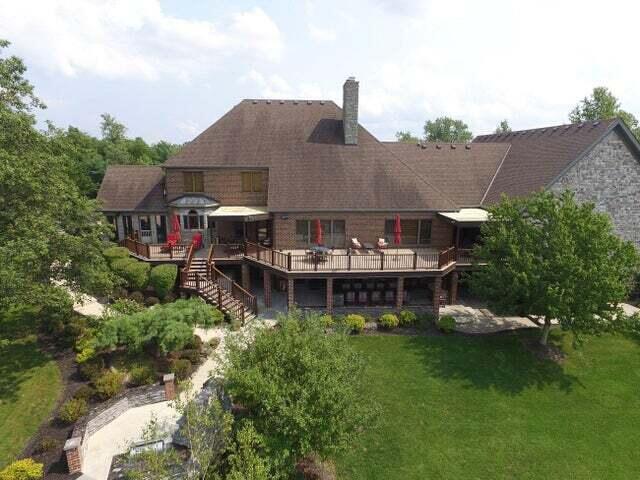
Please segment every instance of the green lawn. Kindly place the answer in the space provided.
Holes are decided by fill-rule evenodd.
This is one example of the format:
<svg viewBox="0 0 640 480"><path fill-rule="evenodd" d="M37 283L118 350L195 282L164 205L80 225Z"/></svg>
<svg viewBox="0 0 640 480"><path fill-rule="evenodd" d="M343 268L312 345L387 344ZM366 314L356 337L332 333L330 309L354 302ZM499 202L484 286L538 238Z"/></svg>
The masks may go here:
<svg viewBox="0 0 640 480"><path fill-rule="evenodd" d="M39 425L50 415L61 388L61 376L56 363L40 351L35 340L31 339L4 343L0 343L0 433L0 469L13 460L22 450L31 436L35 433Z"/></svg>
<svg viewBox="0 0 640 480"><path fill-rule="evenodd" d="M341 479L538 479L542 478L585 479L640 479L640 345L624 339L608 337L590 339L581 350L573 350L567 338L563 339L568 358L562 366L549 362L540 362L525 350L517 334L485 337L420 337L384 336L354 337L353 342L368 358L367 391L361 402L365 409L369 398L377 400L382 405L382 415L376 427L366 432L362 447L345 453L337 462Z"/></svg>

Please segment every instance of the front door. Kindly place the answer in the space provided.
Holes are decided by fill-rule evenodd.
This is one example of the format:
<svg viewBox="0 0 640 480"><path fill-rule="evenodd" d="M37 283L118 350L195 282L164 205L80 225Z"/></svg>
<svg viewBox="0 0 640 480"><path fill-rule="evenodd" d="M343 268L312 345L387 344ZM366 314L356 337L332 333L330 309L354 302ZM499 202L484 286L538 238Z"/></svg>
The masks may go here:
<svg viewBox="0 0 640 480"><path fill-rule="evenodd" d="M167 217L164 215L156 215L155 217L156 235L158 243L165 243L167 240Z"/></svg>
<svg viewBox="0 0 640 480"><path fill-rule="evenodd" d="M218 238L217 237L217 231L215 217L209 216L207 219L207 225L208 233L207 237L210 243L213 244L218 244L219 242Z"/></svg>

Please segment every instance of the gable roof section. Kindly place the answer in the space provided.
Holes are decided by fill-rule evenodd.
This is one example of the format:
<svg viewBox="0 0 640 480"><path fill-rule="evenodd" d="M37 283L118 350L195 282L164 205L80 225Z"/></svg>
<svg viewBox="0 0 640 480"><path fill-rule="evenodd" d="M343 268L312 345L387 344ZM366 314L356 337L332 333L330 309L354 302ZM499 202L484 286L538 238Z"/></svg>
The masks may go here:
<svg viewBox="0 0 640 480"><path fill-rule="evenodd" d="M384 142L385 146L401 158L415 171L426 178L437 179L437 186L446 191L459 207L466 207L481 206L483 198L494 176L510 147L507 143L450 144L446 143L424 143L420 144L401 142Z"/></svg>
<svg viewBox="0 0 640 480"><path fill-rule="evenodd" d="M409 210L436 210L456 208L455 202L432 183L437 178L419 175L360 125L357 145L345 145L343 140L342 111L333 101L244 100L184 147L164 165L168 168L205 168L210 167L269 168L268 207L270 211Z"/></svg>
<svg viewBox="0 0 640 480"><path fill-rule="evenodd" d="M494 143L509 143L511 146L488 191L483 204L490 204L498 202L502 193L516 197L526 195L546 187L573 163L583 156L608 133L620 123L616 118L611 120L588 122L498 134L478 136L473 140L473 144Z"/></svg>
<svg viewBox="0 0 640 480"><path fill-rule="evenodd" d="M96 198L102 203L102 210L118 212L135 211L160 212L166 210L164 199L164 189L163 184L164 174L162 168L157 166L121 165L113 165L108 167Z"/></svg>

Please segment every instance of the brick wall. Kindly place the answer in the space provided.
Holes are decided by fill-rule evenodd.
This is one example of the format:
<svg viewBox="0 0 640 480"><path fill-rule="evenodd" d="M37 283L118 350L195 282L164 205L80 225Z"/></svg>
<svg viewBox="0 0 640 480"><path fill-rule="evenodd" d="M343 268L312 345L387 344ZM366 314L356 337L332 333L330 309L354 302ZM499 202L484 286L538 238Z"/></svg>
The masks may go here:
<svg viewBox="0 0 640 480"><path fill-rule="evenodd" d="M321 220L331 219L338 220L345 220L346 241L348 246L351 238L356 237L362 242L376 243L379 238L384 236L385 220L391 220L395 218L395 213L361 212L340 212L330 213L316 213L274 214L274 247L280 249L296 248L295 236L296 228L296 220L313 220L317 218ZM421 213L405 213L399 214L401 219L432 219L431 248L442 248L450 246L452 242L453 229L452 225L437 217L435 213ZM283 216L288 217L283 220Z"/></svg>
<svg viewBox="0 0 640 480"><path fill-rule="evenodd" d="M230 206L256 206L267 205L268 187L268 170L263 171L263 192L242 192L242 170L228 169L209 169L203 170L204 176L204 193L212 197L218 201L223 205ZM167 169L166 174L166 181L167 199L170 201L184 194L184 182L182 170Z"/></svg>
<svg viewBox="0 0 640 480"><path fill-rule="evenodd" d="M569 189L575 192L577 200L593 202L598 210L609 214L613 222L615 230L622 238L633 242L640 248L640 163L618 132L614 130L584 158L576 164L551 186L551 190L557 192Z"/></svg>

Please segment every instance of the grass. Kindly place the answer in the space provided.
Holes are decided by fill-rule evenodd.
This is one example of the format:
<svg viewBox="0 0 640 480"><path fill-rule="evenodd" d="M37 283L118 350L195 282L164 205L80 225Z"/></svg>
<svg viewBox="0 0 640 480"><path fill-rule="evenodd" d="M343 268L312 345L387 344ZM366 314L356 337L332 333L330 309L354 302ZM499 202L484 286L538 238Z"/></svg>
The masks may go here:
<svg viewBox="0 0 640 480"><path fill-rule="evenodd" d="M526 333L480 337L445 336L437 337L377 336L354 337L353 344L368 357L369 368L362 405L366 408L368 398L376 401L382 406L382 414L376 425L366 432L360 447L344 453L337 461L339 478L360 479L537 479L541 478L614 479L640 478L640 344L618 337L591 338L581 349L573 349L568 337L554 337L569 355L563 365L536 360L521 344Z"/></svg>
<svg viewBox="0 0 640 480"><path fill-rule="evenodd" d="M50 416L62 386L61 375L56 362L39 350L36 340L32 336L20 340L10 341L0 340L0 433L0 469L15 459L23 449L29 439L37 430L40 424Z"/></svg>

